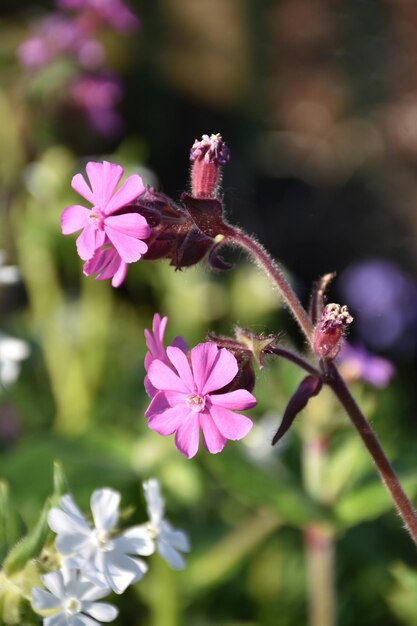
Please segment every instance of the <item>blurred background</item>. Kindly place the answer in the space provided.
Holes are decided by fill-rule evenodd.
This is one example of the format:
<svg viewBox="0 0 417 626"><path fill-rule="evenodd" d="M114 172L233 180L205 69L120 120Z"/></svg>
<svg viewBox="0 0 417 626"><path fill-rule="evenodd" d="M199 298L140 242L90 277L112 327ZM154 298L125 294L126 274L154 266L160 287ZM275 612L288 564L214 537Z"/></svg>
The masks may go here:
<svg viewBox="0 0 417 626"><path fill-rule="evenodd" d="M417 625L417 575L415 551L354 432L327 391L312 401L277 450L269 445L289 397L302 376L290 364L271 362L257 377L253 432L241 443L230 443L218 458L202 451L190 462L177 453L171 438L162 438L147 429L143 414L148 402L143 389L144 327L149 329L154 311L169 316L168 340L181 333L191 345L203 340L209 330L231 335L236 322L257 332L279 332L284 344L304 349L296 328L263 277L239 254L228 252L237 269L227 274L209 273L204 264L176 274L165 262L135 264L121 289L83 277L73 238L60 235L59 217L63 208L77 201L69 181L90 159L115 161L175 199L188 187L189 146L204 133L221 132L233 155L223 174L224 199L230 219L255 234L284 266L302 301L307 304L313 283L325 272L338 272L330 288L329 300L347 304L355 318L341 366L411 497L417 497L417 384L417 5L409 0L331 2L327 0L132 0L129 6L120 0L2 1L0 9L0 246L3 251L0 272L0 477L8 482L13 501L25 525L33 525L52 486L52 461L62 461L75 498L87 510L91 490L106 485L122 491L124 504L144 516L140 481L156 475L164 487L170 520L188 532L193 547L185 572L173 572L155 557L147 577L117 601L121 612L115 624L161 626L277 626L366 626Z"/></svg>

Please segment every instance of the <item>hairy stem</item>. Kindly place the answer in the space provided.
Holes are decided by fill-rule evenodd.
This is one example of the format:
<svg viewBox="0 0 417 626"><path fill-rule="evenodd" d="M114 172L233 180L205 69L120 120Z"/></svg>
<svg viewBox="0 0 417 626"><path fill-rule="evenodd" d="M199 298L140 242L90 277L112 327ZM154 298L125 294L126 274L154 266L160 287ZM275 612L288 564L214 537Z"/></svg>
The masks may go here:
<svg viewBox="0 0 417 626"><path fill-rule="evenodd" d="M395 505L413 541L417 546L417 517L415 509L403 490L395 473L371 427L350 392L347 386L334 365L329 363L328 375L325 381L333 391L349 416L353 424L365 445L373 460L377 470Z"/></svg>
<svg viewBox="0 0 417 626"><path fill-rule="evenodd" d="M332 362L327 362L323 379L333 391L346 411L372 458L379 474L391 497L413 541L417 546L417 516L413 506L403 490L395 473L374 433L335 366ZM229 226L226 241L240 247L250 254L257 264L266 274L281 294L285 302L296 320L311 346L313 326L308 315L302 306L295 293L285 278L278 266L260 244L238 228Z"/></svg>
<svg viewBox="0 0 417 626"><path fill-rule="evenodd" d="M266 273L278 290L292 314L296 320L307 339L310 346L313 328L311 321L292 288L287 281L283 273L277 264L271 259L269 255L261 245L237 227L229 227L229 232L227 236L227 242L235 244L245 250L255 261L262 270Z"/></svg>
<svg viewBox="0 0 417 626"><path fill-rule="evenodd" d="M295 353L279 346L269 346L263 351L267 354L273 354L277 356L285 359L293 363L310 374L320 379L322 375L321 372L312 365L302 357Z"/></svg>

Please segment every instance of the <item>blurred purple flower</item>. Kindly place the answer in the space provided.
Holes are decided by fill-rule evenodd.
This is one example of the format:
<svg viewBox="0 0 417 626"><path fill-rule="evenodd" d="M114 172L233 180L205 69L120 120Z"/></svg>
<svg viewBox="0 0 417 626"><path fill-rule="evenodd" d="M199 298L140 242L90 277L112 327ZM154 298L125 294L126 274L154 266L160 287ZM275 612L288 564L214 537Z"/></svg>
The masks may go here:
<svg viewBox="0 0 417 626"><path fill-rule="evenodd" d="M82 22L77 18L69 17L56 12L47 16L38 22L33 29L31 35L19 46L17 53L20 63L28 70L38 70L57 58L64 56L74 56L83 67L94 69L100 66L104 59L104 51L100 43L86 34Z"/></svg>
<svg viewBox="0 0 417 626"><path fill-rule="evenodd" d="M82 111L92 129L96 132L104 137L114 137L121 133L123 129L123 120L119 114L115 109L116 105L120 102L123 96L123 90L121 82L116 76L90 76L78 76L69 86L69 92L72 103L78 109Z"/></svg>
<svg viewBox="0 0 417 626"><path fill-rule="evenodd" d="M409 341L417 326L417 286L396 264L386 260L378 259L374 259L353 265L342 274L340 281L340 289L344 300L352 310L355 316L355 328L362 340L375 349L381 349L393 347L404 349L414 345Z"/></svg>
<svg viewBox="0 0 417 626"><path fill-rule="evenodd" d="M86 11L93 17L107 24L114 29L120 32L127 33L131 32L137 28L139 24L139 20L135 15L122 0L56 0L59 8L66 10Z"/></svg>
<svg viewBox="0 0 417 626"><path fill-rule="evenodd" d="M386 387L395 374L395 367L389 360L373 354L368 351L362 346L349 344L345 342L338 357L338 361L343 377L349 381L356 380L361 380L375 387L382 388Z"/></svg>

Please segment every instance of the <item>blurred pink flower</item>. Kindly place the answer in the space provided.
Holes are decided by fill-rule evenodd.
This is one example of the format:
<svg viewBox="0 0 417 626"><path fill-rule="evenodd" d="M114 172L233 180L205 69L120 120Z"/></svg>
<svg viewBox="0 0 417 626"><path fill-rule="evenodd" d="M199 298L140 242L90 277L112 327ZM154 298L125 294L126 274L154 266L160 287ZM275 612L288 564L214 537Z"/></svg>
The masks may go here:
<svg viewBox="0 0 417 626"><path fill-rule="evenodd" d="M16 51L21 64L29 70L38 70L59 57L66 56L74 56L82 66L91 69L96 68L103 62L105 54L101 44L86 34L84 27L79 19L66 16L56 12L49 15L39 21L33 29L31 36L22 43Z"/></svg>
<svg viewBox="0 0 417 626"><path fill-rule="evenodd" d="M395 374L395 367L390 361L384 358L370 352L363 346L350 344L345 341L338 358L341 373L348 382L355 380L361 380L377 388L383 388L388 385Z"/></svg>
<svg viewBox="0 0 417 626"><path fill-rule="evenodd" d="M182 350L176 347L168 347L166 352L171 368L163 360L157 359L153 360L149 367L148 374L151 384L159 390L152 400L146 412L149 428L164 436L175 434L175 445L182 454L191 459L197 452L199 444L199 432L201 427L205 447L213 454L222 451L228 439L239 440L247 434L252 426L252 420L233 411L252 408L256 403L255 397L246 390L240 389L227 393L219 394L213 393L223 388L233 380L238 372L238 363L233 354L224 348L219 349L214 342L206 342L198 345L191 350L191 367L187 357Z"/></svg>
<svg viewBox="0 0 417 626"><path fill-rule="evenodd" d="M144 360L145 370L148 372L151 363L157 359L163 362L169 367L172 367L163 344L164 335L168 319L165 315L162 319L159 314L155 312L153 319L152 328L152 332L146 329L144 332L148 351ZM145 375L144 384L146 392L152 399L158 391L150 382L148 375ZM170 345L178 348L185 352L188 348L186 341L182 337L177 336Z"/></svg>
<svg viewBox="0 0 417 626"><path fill-rule="evenodd" d="M116 190L124 172L121 166L104 161L103 163L89 162L86 168L91 187L86 182L82 175L78 174L73 177L71 185L80 195L93 205L92 210L80 205L73 205L64 209L61 218L62 233L66 235L82 230L77 240L77 248L79 256L86 261L92 259L96 251L110 241L124 263L137 262L147 250L147 246L142 240L149 237L151 230L145 218L137 213L120 213L119 210L131 203L146 190L141 179L137 174L129 176L120 188Z"/></svg>
<svg viewBox="0 0 417 626"><path fill-rule="evenodd" d="M97 18L120 32L127 33L131 32L137 28L139 24L139 20L135 15L122 0L57 0L57 3L60 8L65 10L88 11L92 16Z"/></svg>
<svg viewBox="0 0 417 626"><path fill-rule="evenodd" d="M83 112L93 130L104 136L113 136L119 133L123 127L123 122L121 117L115 109L115 107L121 100L123 96L123 90L121 82L117 77L99 75L91 76L78 76L69 86L69 92L71 100L75 107Z"/></svg>

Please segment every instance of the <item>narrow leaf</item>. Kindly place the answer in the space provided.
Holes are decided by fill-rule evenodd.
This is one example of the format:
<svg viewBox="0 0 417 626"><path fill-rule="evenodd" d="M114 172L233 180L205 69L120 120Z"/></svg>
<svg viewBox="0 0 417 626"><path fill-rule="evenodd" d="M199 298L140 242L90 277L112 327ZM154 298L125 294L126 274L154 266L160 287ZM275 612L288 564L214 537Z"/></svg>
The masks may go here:
<svg viewBox="0 0 417 626"><path fill-rule="evenodd" d="M48 523L47 518L50 507L50 501L48 497L42 510L38 521L33 530L29 533L11 549L4 563L4 571L6 575L10 575L17 571L21 570L30 559L37 557L40 553L45 543L48 533Z"/></svg>
<svg viewBox="0 0 417 626"><path fill-rule="evenodd" d="M312 376L308 376L303 379L295 392L289 401L284 413L281 423L277 431L272 440L272 445L276 444L288 430L297 416L306 406L309 400L320 392L323 383L319 378Z"/></svg>

